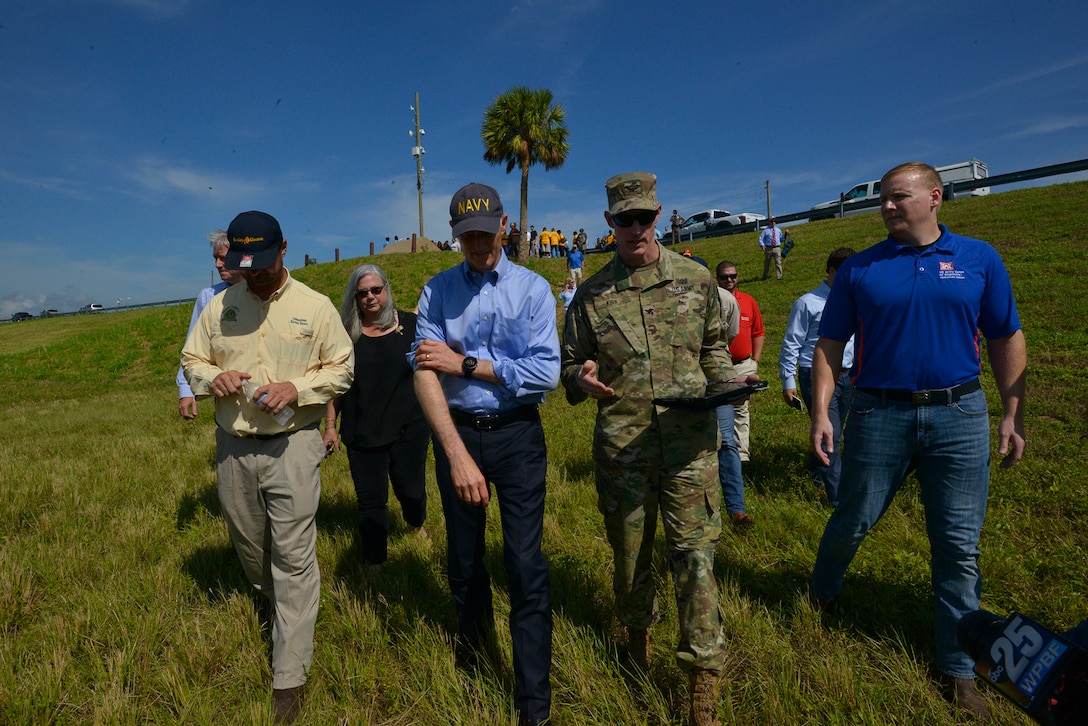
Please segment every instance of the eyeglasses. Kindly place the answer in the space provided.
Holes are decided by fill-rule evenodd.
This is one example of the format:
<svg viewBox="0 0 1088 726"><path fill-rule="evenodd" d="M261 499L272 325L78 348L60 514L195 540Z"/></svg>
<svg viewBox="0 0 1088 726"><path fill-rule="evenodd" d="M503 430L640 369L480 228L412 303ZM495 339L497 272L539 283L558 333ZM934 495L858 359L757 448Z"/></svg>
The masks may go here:
<svg viewBox="0 0 1088 726"><path fill-rule="evenodd" d="M631 227L636 221L643 227L651 226L659 213L655 210L645 210L636 212L625 212L612 215L612 219L617 227L626 228Z"/></svg>
<svg viewBox="0 0 1088 726"><path fill-rule="evenodd" d="M360 289L355 294L355 298L360 299L364 298L369 294L375 297L379 296L385 288L385 285L381 285L373 287Z"/></svg>
<svg viewBox="0 0 1088 726"><path fill-rule="evenodd" d="M716 279L723 280L730 280L738 278L738 273L731 274L726 274L718 275Z"/></svg>

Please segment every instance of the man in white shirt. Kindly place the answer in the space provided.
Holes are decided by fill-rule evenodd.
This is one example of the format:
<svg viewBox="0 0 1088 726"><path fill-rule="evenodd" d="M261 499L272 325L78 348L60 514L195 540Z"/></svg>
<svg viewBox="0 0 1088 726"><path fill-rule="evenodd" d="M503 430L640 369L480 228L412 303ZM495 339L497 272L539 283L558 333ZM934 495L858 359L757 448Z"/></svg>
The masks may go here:
<svg viewBox="0 0 1088 726"><path fill-rule="evenodd" d="M772 217L769 221L769 226L764 229L759 238L759 244L764 253L764 267L762 279L768 279L769 270L772 260L775 266L777 279L781 280L783 276L782 259L782 250L783 234L776 226L776 220Z"/></svg>

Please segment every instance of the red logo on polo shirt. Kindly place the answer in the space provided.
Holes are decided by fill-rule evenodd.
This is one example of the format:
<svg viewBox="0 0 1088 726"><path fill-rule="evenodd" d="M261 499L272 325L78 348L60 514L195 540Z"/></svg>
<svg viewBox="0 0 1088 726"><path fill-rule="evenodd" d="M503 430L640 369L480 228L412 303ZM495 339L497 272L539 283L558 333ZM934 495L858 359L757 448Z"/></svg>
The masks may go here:
<svg viewBox="0 0 1088 726"><path fill-rule="evenodd" d="M940 261L939 264L939 270L943 272L944 271L954 271L955 269L954 262L950 261Z"/></svg>

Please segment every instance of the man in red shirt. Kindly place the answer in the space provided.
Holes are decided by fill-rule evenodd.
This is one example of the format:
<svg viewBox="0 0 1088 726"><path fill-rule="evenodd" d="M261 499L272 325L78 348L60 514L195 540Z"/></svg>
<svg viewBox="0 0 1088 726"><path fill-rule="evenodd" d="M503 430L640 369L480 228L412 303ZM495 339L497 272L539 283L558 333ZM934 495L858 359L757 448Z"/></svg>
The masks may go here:
<svg viewBox="0 0 1088 726"><path fill-rule="evenodd" d="M724 259L716 268L716 276L718 285L734 295L740 308L740 329L729 348L738 376L756 373L763 349L765 333L761 315L758 305L752 296L737 290L738 275L735 263ZM735 407L735 433L741 462L749 462L750 423L749 406L748 401ZM734 523L751 525L751 518L746 514L747 521Z"/></svg>

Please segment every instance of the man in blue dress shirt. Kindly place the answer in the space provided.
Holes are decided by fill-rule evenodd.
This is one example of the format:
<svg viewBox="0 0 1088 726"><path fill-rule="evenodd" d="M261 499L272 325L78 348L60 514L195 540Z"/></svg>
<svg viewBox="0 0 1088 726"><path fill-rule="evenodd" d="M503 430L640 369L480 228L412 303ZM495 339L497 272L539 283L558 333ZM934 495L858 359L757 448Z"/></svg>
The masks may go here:
<svg viewBox="0 0 1088 726"><path fill-rule="evenodd" d="M472 183L458 190L450 205L452 235L461 241L464 262L431 278L419 299L416 343L408 356L415 369L416 392L436 439L434 455L448 538L448 578L459 621L457 653L460 664L472 666L486 649L494 625L490 576L483 562L485 518L492 483L498 495L511 604L510 619L519 724L541 724L550 715L551 618L548 565L541 548L545 494L546 448L537 406L559 383L560 360L555 298L545 278L511 262L502 251L502 232L507 222L498 193L489 186Z"/></svg>
<svg viewBox="0 0 1088 726"><path fill-rule="evenodd" d="M815 289L798 298L791 309L780 349L779 362L783 397L787 404L798 407L798 393L805 409L812 411L812 361L823 311L838 269L847 258L855 253L852 248L842 247L830 253L826 266L826 279ZM829 405L828 412L833 429L833 448L825 451L830 461L829 465L821 464L814 453L810 453L810 472L817 487L822 489L832 507L838 506L838 487L841 471L841 463L838 450L841 443L842 428L852 394L852 384L848 374L853 361L853 338L845 346L841 367Z"/></svg>
<svg viewBox="0 0 1088 726"><path fill-rule="evenodd" d="M886 240L850 257L840 267L825 306L813 360L812 443L817 457L827 465L827 450L835 446L828 410L847 339L855 334L854 392L845 433L839 507L832 513L821 540L812 577L812 592L819 606L827 607L843 586L843 576L865 536L878 521L911 471L917 475L930 543L936 631L937 668L949 696L960 709L976 717L987 718L988 708L974 686L973 661L957 644L956 625L965 614L978 608L981 591L978 542L987 504L990 466L989 417L980 381L980 334L987 339L986 349L1004 412L997 429L1002 468L1016 464L1024 453L1023 404L1025 387L1026 349L1007 271L998 253L988 243L954 234L936 221L943 194L941 178L931 166L914 161L891 169L881 181L881 214L889 235Z"/></svg>
<svg viewBox="0 0 1088 726"><path fill-rule="evenodd" d="M204 308L213 297L243 279L241 270L227 270L224 263L229 247L226 230L216 229L207 236L212 248L216 268L221 278L220 282L201 290L195 302L187 334L192 331ZM186 419L196 419L198 410L196 399L184 374L183 368L179 366L176 378L179 402L178 406L179 414Z"/></svg>

